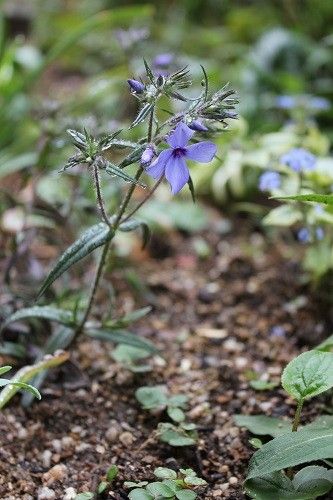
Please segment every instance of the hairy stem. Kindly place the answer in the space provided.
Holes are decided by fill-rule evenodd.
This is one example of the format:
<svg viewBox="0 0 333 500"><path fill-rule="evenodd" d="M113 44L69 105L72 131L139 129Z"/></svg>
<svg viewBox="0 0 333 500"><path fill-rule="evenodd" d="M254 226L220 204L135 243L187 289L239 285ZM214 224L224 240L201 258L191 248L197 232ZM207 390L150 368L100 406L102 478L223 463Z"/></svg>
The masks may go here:
<svg viewBox="0 0 333 500"><path fill-rule="evenodd" d="M304 401L303 400L299 400L297 404L296 412L295 413L292 428L292 432L296 432L300 423L300 421L301 413Z"/></svg>
<svg viewBox="0 0 333 500"><path fill-rule="evenodd" d="M75 331L71 344L73 344L81 333L90 314L95 298L96 292L98 288L100 280L102 276L110 246L112 239L104 245L96 271L88 302L83 317ZM136 186L135 183L131 185L119 209L113 224L111 224L104 207L103 199L101 193L98 168L95 164L93 168L94 179L99 207L104 221L110 226L115 233L118 227L130 201ZM148 129L148 142L151 142L153 134L154 108L150 115ZM140 166L137 171L135 178L138 181L144 171L144 167Z"/></svg>
<svg viewBox="0 0 333 500"><path fill-rule="evenodd" d="M163 180L163 176L161 176L157 181L152 188L147 194L138 204L121 222L125 222L131 218L146 202L154 193Z"/></svg>

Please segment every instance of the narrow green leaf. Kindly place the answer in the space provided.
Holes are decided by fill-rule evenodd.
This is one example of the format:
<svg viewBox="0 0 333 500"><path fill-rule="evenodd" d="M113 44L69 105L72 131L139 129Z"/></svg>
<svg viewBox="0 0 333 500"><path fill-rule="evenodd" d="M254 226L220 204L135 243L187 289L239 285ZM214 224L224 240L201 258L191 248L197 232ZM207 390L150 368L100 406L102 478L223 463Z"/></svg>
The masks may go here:
<svg viewBox="0 0 333 500"><path fill-rule="evenodd" d="M76 263L88 255L97 248L105 244L113 238L114 233L106 223L98 223L85 231L78 240L75 241L63 254L57 262L52 270L44 282L38 294L38 298L48 289L51 284L69 268Z"/></svg>
<svg viewBox="0 0 333 500"><path fill-rule="evenodd" d="M333 194L301 194L297 195L282 197L273 197L282 200L289 200L300 201L309 202L322 203L328 205L333 205Z"/></svg>
<svg viewBox="0 0 333 500"><path fill-rule="evenodd" d="M333 353L324 352L314 350L304 353L292 360L285 368L282 375L281 382L284 389L293 397L297 400L301 400L308 399L325 391L333 387Z"/></svg>
<svg viewBox="0 0 333 500"><path fill-rule="evenodd" d="M11 323L22 320L32 318L37 318L46 319L50 321L54 321L62 324L74 326L73 316L72 312L48 306L35 306L28 308L24 308L15 312L7 318L1 326L0 333Z"/></svg>
<svg viewBox="0 0 333 500"><path fill-rule="evenodd" d="M113 465L108 469L107 474L107 479L110 483L111 482L117 477L118 473L118 467L115 465Z"/></svg>
<svg viewBox="0 0 333 500"><path fill-rule="evenodd" d="M142 122L150 113L153 110L154 106L153 104L149 103L148 103L143 106L143 107L139 112L136 118L133 122L130 128L132 128L136 126Z"/></svg>
<svg viewBox="0 0 333 500"><path fill-rule="evenodd" d="M191 177L190 175L188 182L188 184L192 199L193 203L196 203L196 199L195 190L192 178Z"/></svg>
<svg viewBox="0 0 333 500"><path fill-rule="evenodd" d="M38 363L34 365L24 367L20 369L10 381L11 383L20 384L25 384L31 380L32 378L43 370L53 367L57 366L63 363L68 359L69 355L67 352L61 352L52 356L48 356ZM0 393L0 409L4 407L16 393L19 389L18 385L11 385L6 386Z"/></svg>
<svg viewBox="0 0 333 500"><path fill-rule="evenodd" d="M312 429L305 426L297 432L292 432L279 436L265 444L254 454L250 462L248 479L257 477L261 477L276 471L291 467L307 462L333 457L333 428Z"/></svg>
<svg viewBox="0 0 333 500"><path fill-rule="evenodd" d="M7 366L0 367L0 375L2 375L6 373L12 369L12 366L6 365Z"/></svg>
<svg viewBox="0 0 333 500"><path fill-rule="evenodd" d="M297 222L302 220L303 216L301 211L297 209L297 207L289 205L282 205L275 208L270 211L267 216L264 217L263 221L262 221L264 225L283 226L290 226Z"/></svg>
<svg viewBox="0 0 333 500"><path fill-rule="evenodd" d="M148 224L144 222L139 221L132 219L131 219L119 225L119 230L125 232L129 232L135 230L139 228L142 229L143 237L142 249L143 248L145 248L150 238L151 233Z"/></svg>
<svg viewBox="0 0 333 500"><path fill-rule="evenodd" d="M90 337L110 342L131 345L145 350L150 353L158 353L159 351L152 343L145 339L140 338L140 337L125 330L120 330L92 329L88 329L84 332Z"/></svg>
<svg viewBox="0 0 333 500"><path fill-rule="evenodd" d="M147 186L143 183L137 180L124 172L124 170L115 165L108 162L108 163L105 169L105 172L110 175L119 177L125 181L134 184L141 186L141 187L146 188Z"/></svg>
<svg viewBox="0 0 333 500"><path fill-rule="evenodd" d="M24 358L26 355L26 349L23 345L13 342L6 341L1 344L0 345L0 354L2 354L19 358Z"/></svg>

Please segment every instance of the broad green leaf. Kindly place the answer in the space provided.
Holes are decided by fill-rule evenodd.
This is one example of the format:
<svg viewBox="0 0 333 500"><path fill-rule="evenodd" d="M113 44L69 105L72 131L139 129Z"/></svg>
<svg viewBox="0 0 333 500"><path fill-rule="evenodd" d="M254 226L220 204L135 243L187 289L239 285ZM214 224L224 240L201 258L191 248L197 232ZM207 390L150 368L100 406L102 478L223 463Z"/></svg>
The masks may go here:
<svg viewBox="0 0 333 500"><path fill-rule="evenodd" d="M270 211L268 215L263 219L263 225L286 226L291 226L297 222L302 220L303 216L301 211L292 205L282 205Z"/></svg>
<svg viewBox="0 0 333 500"><path fill-rule="evenodd" d="M317 350L327 352L333 351L333 334L332 334L320 344L315 348Z"/></svg>
<svg viewBox="0 0 333 500"><path fill-rule="evenodd" d="M167 404L168 400L166 393L166 387L162 385L157 386L151 386L153 387L147 386L141 387L135 391L136 400L137 399L144 409L152 409L160 407L164 408Z"/></svg>
<svg viewBox="0 0 333 500"><path fill-rule="evenodd" d="M117 477L118 473L118 467L116 465L112 465L108 470L106 476L108 481L111 482Z"/></svg>
<svg viewBox="0 0 333 500"><path fill-rule="evenodd" d="M313 493L311 494L315 497L323 495L332 489L333 485L333 470L327 470L326 468L319 466L307 466L295 474L293 481L293 485L297 492L303 492L309 494Z"/></svg>
<svg viewBox="0 0 333 500"><path fill-rule="evenodd" d="M154 500L154 496L153 496L147 492L143 489L139 488L136 488L130 492L128 496L129 500Z"/></svg>
<svg viewBox="0 0 333 500"><path fill-rule="evenodd" d="M35 306L27 308L21 309L9 316L4 322L1 327L0 332L2 331L11 323L22 320L32 318L37 318L46 319L50 321L54 321L61 324L70 325L74 326L74 321L72 312L48 306Z"/></svg>
<svg viewBox="0 0 333 500"><path fill-rule="evenodd" d="M183 422L185 419L185 415L183 411L179 408L175 407L168 407L167 409L167 413L170 418L174 421L178 423Z"/></svg>
<svg viewBox="0 0 333 500"><path fill-rule="evenodd" d="M284 389L293 397L298 401L308 399L329 389L333 386L333 353L322 352L315 350L304 353L292 360L285 368L282 375L281 382Z"/></svg>
<svg viewBox="0 0 333 500"><path fill-rule="evenodd" d="M104 492L107 488L109 484L109 483L105 481L101 481L98 486L98 494L100 494Z"/></svg>
<svg viewBox="0 0 333 500"><path fill-rule="evenodd" d="M256 390L260 391L269 390L274 388L278 386L279 384L275 382L266 381L262 380L252 380L254 381L250 381L250 386Z"/></svg>
<svg viewBox="0 0 333 500"><path fill-rule="evenodd" d="M92 492L84 492L77 495L74 500L89 500L93 499L94 495Z"/></svg>
<svg viewBox="0 0 333 500"><path fill-rule="evenodd" d="M69 247L63 254L57 262L52 270L44 282L38 294L38 298L48 289L51 284L69 268L76 263L88 255L97 248L109 242L113 238L114 233L106 223L98 223L85 231L78 240Z"/></svg>
<svg viewBox="0 0 333 500"><path fill-rule="evenodd" d="M19 358L24 358L26 355L26 349L23 345L13 342L6 341L1 344L0 345L0 354L2 354Z"/></svg>
<svg viewBox="0 0 333 500"><path fill-rule="evenodd" d="M184 489L184 490L177 491L175 494L177 499L178 500L194 500L197 498L197 494L193 491Z"/></svg>
<svg viewBox="0 0 333 500"><path fill-rule="evenodd" d="M153 344L147 340L140 337L125 330L120 330L93 329L86 329L85 334L93 338L110 342L129 345L143 349L150 353L154 353L155 354L159 352L157 348Z"/></svg>
<svg viewBox="0 0 333 500"><path fill-rule="evenodd" d="M307 462L333 457L333 428L314 429L310 427L305 426L297 432L292 432L279 436L265 444L254 454L250 462L248 479L264 476L271 473Z"/></svg>
<svg viewBox="0 0 333 500"><path fill-rule="evenodd" d="M164 479L177 479L177 473L172 469L167 468L163 467L159 467L154 470L154 474L157 478Z"/></svg>
<svg viewBox="0 0 333 500"><path fill-rule="evenodd" d="M65 362L69 358L69 354L66 352L60 352L58 355L57 353L53 356L46 356L43 360L39 362L34 365L24 367L19 370L11 380L11 382L17 383L21 384L21 383L25 384L30 381L33 377L42 371L46 369L54 367ZM19 389L19 387L11 385L7 385L0 393L0 409L4 407L16 393Z"/></svg>
<svg viewBox="0 0 333 500"><path fill-rule="evenodd" d="M299 201L321 203L328 205L333 205L333 194L301 194L297 195L284 197L279 197L279 199L285 200L287 199L297 201Z"/></svg>
<svg viewBox="0 0 333 500"><path fill-rule="evenodd" d="M0 179L8 175L28 167L32 166L36 163L38 156L36 152L32 152L28 153L25 153L8 159L0 163Z"/></svg>
<svg viewBox="0 0 333 500"><path fill-rule="evenodd" d="M277 418L261 415L253 416L237 415L234 417L237 424L242 427L246 427L249 431L256 435L269 435L275 437L285 434L287 432L291 431L291 422Z"/></svg>
<svg viewBox="0 0 333 500"><path fill-rule="evenodd" d="M108 163L105 169L105 172L110 175L119 177L125 181L134 184L139 185L144 188L147 186L124 172L124 170L109 162Z"/></svg>
<svg viewBox="0 0 333 500"><path fill-rule="evenodd" d="M196 444L196 440L193 438L189 436L184 435L181 431L177 432L176 428L172 429L173 428L167 428L164 426L160 426L161 432L160 437L161 441L165 442L171 445L172 446L178 447L187 446L191 446Z"/></svg>
<svg viewBox="0 0 333 500"><path fill-rule="evenodd" d="M146 350L128 345L120 344L112 351L111 355L114 360L120 363L132 364L139 360L147 358L150 354Z"/></svg>
<svg viewBox="0 0 333 500"><path fill-rule="evenodd" d="M184 481L185 483L190 486L202 486L207 484L207 483L204 479L200 478L195 475L190 475L186 477L185 476Z"/></svg>
<svg viewBox="0 0 333 500"><path fill-rule="evenodd" d="M148 484L146 488L147 491L155 497L153 498L173 498L174 496L174 492L166 485L162 482L153 482L149 484Z"/></svg>

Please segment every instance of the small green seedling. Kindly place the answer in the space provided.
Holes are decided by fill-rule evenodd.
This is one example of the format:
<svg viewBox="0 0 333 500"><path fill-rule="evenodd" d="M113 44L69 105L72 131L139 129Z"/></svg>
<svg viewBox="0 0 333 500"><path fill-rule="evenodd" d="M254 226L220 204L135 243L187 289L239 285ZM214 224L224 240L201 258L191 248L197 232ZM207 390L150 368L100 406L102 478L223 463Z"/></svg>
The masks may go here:
<svg viewBox="0 0 333 500"><path fill-rule="evenodd" d="M117 362L121 364L127 369L135 373L142 373L146 372L151 371L151 366L148 364L142 364L138 362L144 360L150 356L150 353L143 349L129 345L119 344L111 353L112 358Z"/></svg>
<svg viewBox="0 0 333 500"><path fill-rule="evenodd" d="M196 473L191 469L180 469L178 473L172 469L161 467L159 467L154 470L154 474L158 481L149 483L145 481L137 483L133 482L125 482L124 487L131 489L128 498L131 500L147 500L162 499L193 500L197 498L197 493L191 489L207 485L206 481L198 477Z"/></svg>
<svg viewBox="0 0 333 500"><path fill-rule="evenodd" d="M112 465L108 470L106 474L106 479L101 481L98 485L97 490L94 494L94 492L87 491L89 492L83 492L77 495L76 496L74 500L90 500L99 498L99 496L103 494L108 488L110 488L112 483L117 476L118 472L118 468L116 465Z"/></svg>
<svg viewBox="0 0 333 500"><path fill-rule="evenodd" d="M136 392L136 397L144 409L152 411L157 410L166 411L169 417L174 422L162 422L158 424L157 434L161 441L165 442L172 446L190 446L195 444L197 439L196 425L185 421L186 417L183 410L186 406L188 399L187 395L180 395L168 396L167 391L165 386L154 386L152 387L146 386L139 388Z"/></svg>
<svg viewBox="0 0 333 500"><path fill-rule="evenodd" d="M249 496L258 500L269 500L273 498L288 498L292 500L312 500L330 491L333 487L333 471L319 466L308 466L296 473L293 478L290 468L308 462L323 460L327 465L331 465L330 460L333 456L333 416L329 415L321 416L311 423L299 428L301 413L304 401L333 388L333 353L314 350L302 354L289 363L282 374L282 387L298 402L293 423L275 418L263 416L236 416L237 425L245 426L255 434L260 435L271 435L274 439L261 446L251 459L247 478L245 484L245 488ZM284 474L283 469L288 469L288 475Z"/></svg>

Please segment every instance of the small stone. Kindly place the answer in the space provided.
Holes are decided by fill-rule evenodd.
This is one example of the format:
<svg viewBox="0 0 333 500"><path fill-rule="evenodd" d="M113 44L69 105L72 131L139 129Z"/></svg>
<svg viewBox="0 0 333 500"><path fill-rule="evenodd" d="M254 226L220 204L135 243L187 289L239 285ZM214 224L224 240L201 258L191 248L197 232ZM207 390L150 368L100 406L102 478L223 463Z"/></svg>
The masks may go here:
<svg viewBox="0 0 333 500"><path fill-rule="evenodd" d="M96 445L96 448L95 448L97 452L97 453L102 454L104 454L106 450L104 446L102 445Z"/></svg>
<svg viewBox="0 0 333 500"><path fill-rule="evenodd" d="M218 489L214 491L213 492L212 494L214 498L221 498L222 493L223 495L223 490L219 489Z"/></svg>
<svg viewBox="0 0 333 500"><path fill-rule="evenodd" d="M64 479L64 478L67 474L67 467L63 464L58 464L54 466L48 471L43 475L43 480L49 485L56 481L60 481Z"/></svg>
<svg viewBox="0 0 333 500"><path fill-rule="evenodd" d="M121 433L119 437L119 441L123 444L128 447L128 446L132 445L135 440L135 439L132 433L126 431L122 433Z"/></svg>
<svg viewBox="0 0 333 500"><path fill-rule="evenodd" d="M81 443L77 446L76 445L75 451L78 452L82 452L88 450L92 446L88 443L83 442Z"/></svg>
<svg viewBox="0 0 333 500"><path fill-rule="evenodd" d="M17 434L16 434L18 439L23 440L27 438L28 436L28 432L24 427L20 427L17 432Z"/></svg>
<svg viewBox="0 0 333 500"><path fill-rule="evenodd" d="M106 432L105 435L106 440L110 443L113 443L117 441L120 433L121 431L121 429L119 425L116 421L112 421L112 426L109 427Z"/></svg>
<svg viewBox="0 0 333 500"><path fill-rule="evenodd" d="M60 440L59 439L55 439L51 442L53 449L54 449L56 453L60 453L62 449L62 444Z"/></svg>
<svg viewBox="0 0 333 500"><path fill-rule="evenodd" d="M56 498L56 494L55 491L47 487L43 487L38 490L38 494L37 499L40 500L53 500Z"/></svg>
<svg viewBox="0 0 333 500"><path fill-rule="evenodd" d="M44 468L49 469L51 465L51 461L52 453L48 448L46 451L45 449L43 453L42 454L42 459L43 467L46 467Z"/></svg>
<svg viewBox="0 0 333 500"><path fill-rule="evenodd" d="M64 495L62 500L74 500L76 498L77 494L76 490L72 487L70 487L65 490L65 495Z"/></svg>
<svg viewBox="0 0 333 500"><path fill-rule="evenodd" d="M74 439L72 437L68 436L64 436L61 440L61 441L63 448L69 448L74 445Z"/></svg>
<svg viewBox="0 0 333 500"><path fill-rule="evenodd" d="M238 483L238 478L234 476L230 477L228 481L230 485L234 485Z"/></svg>

